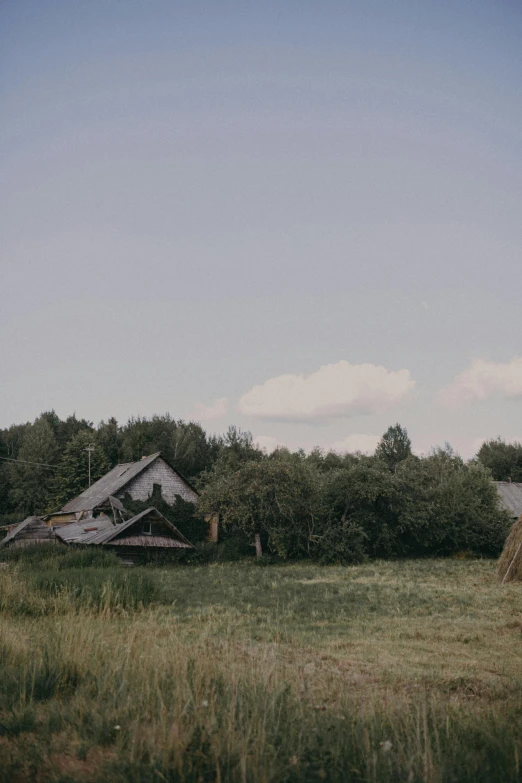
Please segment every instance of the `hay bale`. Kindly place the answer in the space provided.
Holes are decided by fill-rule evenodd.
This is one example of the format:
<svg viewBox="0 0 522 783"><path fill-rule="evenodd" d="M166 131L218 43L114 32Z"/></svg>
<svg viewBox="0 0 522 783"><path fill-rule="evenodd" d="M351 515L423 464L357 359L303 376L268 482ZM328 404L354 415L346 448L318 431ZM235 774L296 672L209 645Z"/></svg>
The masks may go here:
<svg viewBox="0 0 522 783"><path fill-rule="evenodd" d="M513 582L517 581L522 582L522 514L513 525L507 539L498 563L498 577L500 581Z"/></svg>

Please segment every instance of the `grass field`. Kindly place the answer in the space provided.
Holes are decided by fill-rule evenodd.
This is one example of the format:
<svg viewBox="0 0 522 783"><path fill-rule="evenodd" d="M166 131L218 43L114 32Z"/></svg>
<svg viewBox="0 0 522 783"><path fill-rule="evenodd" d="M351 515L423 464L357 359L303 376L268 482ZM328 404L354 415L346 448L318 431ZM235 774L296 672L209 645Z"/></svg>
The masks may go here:
<svg viewBox="0 0 522 783"><path fill-rule="evenodd" d="M7 781L245 781L474 781L522 781L522 589L517 585L498 586L492 561L452 560L376 562L354 567L322 567L306 564L260 566L252 562L188 567L122 569L110 564L61 567L53 554L46 564L20 561L0 566L0 779Z"/></svg>

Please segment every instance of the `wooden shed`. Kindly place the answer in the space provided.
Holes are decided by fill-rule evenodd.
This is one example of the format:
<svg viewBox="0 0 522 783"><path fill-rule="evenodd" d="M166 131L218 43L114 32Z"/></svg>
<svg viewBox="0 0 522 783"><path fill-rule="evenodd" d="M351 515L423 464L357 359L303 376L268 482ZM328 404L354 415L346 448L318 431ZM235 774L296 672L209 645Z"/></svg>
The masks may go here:
<svg viewBox="0 0 522 783"><path fill-rule="evenodd" d="M5 547L16 548L46 543L56 543L57 540L53 530L44 522L42 518L35 516L29 516L17 525L13 527L5 538L0 541L0 548Z"/></svg>

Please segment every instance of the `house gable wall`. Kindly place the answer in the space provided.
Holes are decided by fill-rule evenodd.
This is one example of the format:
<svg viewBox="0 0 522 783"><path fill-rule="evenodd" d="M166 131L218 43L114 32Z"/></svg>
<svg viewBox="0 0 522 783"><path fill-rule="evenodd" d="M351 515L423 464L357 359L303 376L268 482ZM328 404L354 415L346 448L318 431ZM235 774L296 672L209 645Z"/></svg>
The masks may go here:
<svg viewBox="0 0 522 783"><path fill-rule="evenodd" d="M126 485L117 496L122 500L127 492L135 500L147 500L152 496L154 483L161 485L163 499L171 505L175 503L177 494L185 500L196 503L197 495L188 485L160 456L150 465Z"/></svg>

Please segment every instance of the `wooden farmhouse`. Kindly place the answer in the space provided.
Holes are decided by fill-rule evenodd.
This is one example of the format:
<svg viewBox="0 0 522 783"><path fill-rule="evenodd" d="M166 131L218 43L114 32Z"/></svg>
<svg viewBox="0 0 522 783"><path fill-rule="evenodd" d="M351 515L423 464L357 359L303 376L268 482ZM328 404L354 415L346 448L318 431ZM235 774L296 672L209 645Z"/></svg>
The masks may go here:
<svg viewBox="0 0 522 783"><path fill-rule="evenodd" d="M146 501L158 493L170 505L174 505L179 497L188 502L197 503L198 495L194 487L157 452L136 462L119 464L78 496L65 504L61 510L41 517L30 517L11 529L8 535L0 542L0 546L21 546L52 541L56 543L98 545L112 549L126 559L133 559L142 550L190 549L192 545L171 522L152 506L139 514L133 515L125 509L122 502L128 494L132 500ZM218 541L218 518L216 514L207 516L210 541Z"/></svg>
<svg viewBox="0 0 522 783"><path fill-rule="evenodd" d="M46 523L53 526L62 525L87 517L93 517L103 512L108 512L115 518L122 518L123 506L121 502L127 493L133 500L147 501L155 491L160 491L163 498L170 506L176 502L176 496L180 496L183 500L196 503L198 498L197 492L187 480L162 457L161 451L135 462L119 464L78 496L66 503L59 512L46 516Z"/></svg>

